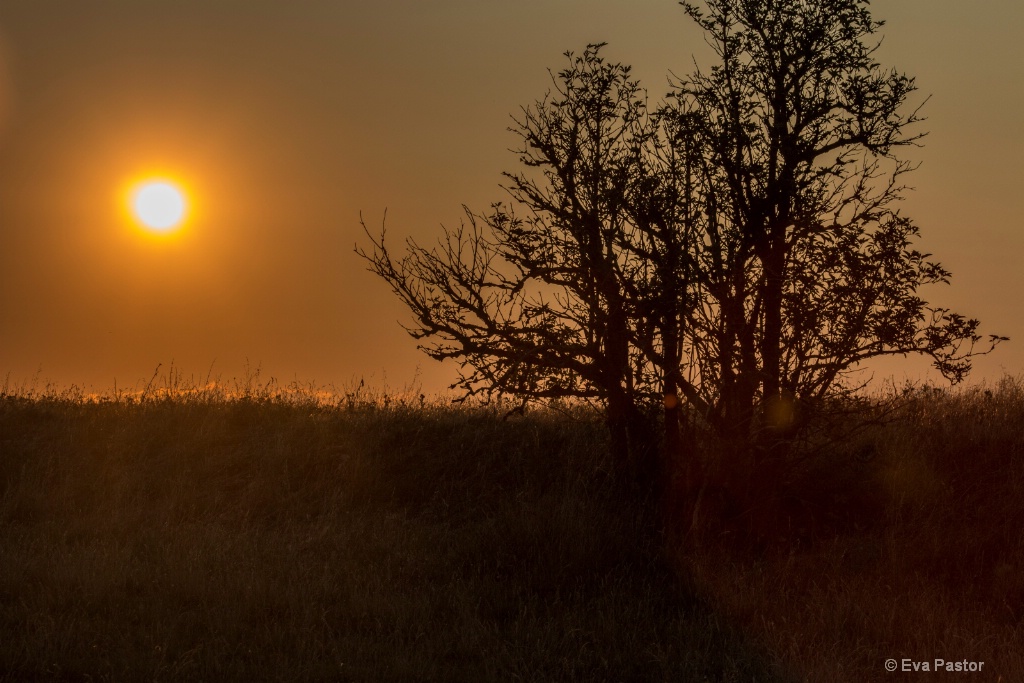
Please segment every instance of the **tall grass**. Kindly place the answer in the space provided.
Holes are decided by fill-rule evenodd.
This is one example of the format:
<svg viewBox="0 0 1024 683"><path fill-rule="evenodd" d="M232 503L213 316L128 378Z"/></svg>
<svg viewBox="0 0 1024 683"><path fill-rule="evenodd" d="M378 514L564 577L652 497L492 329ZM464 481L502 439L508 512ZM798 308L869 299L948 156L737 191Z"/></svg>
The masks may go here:
<svg viewBox="0 0 1024 683"><path fill-rule="evenodd" d="M729 540L727 532L679 558L691 573L699 595L721 617L766 649L775 668L790 665L799 679L811 681L917 681L929 674L902 672L902 659L933 664L935 659L986 662L980 673L954 675L985 681L1024 681L1024 384L1008 377L994 387L951 392L927 387L904 391L888 420L864 432L852 443L838 443L809 462L788 493L796 502L788 519L772 519L779 542L751 547ZM901 670L889 674L882 667L888 657L899 661Z"/></svg>
<svg viewBox="0 0 1024 683"><path fill-rule="evenodd" d="M725 516L697 541L671 548L646 530L642 505L614 485L604 429L594 415L571 408L508 417L501 408L453 406L419 396L371 394L364 387L332 393L248 381L227 391L205 383L198 389L167 378L159 386L95 397L76 391L7 389L0 396L0 675L4 680L699 681L901 681L928 675L884 671L885 659L985 661L982 673L955 676L986 681L1024 680L1024 431L1024 387L1017 381L956 393L925 389L905 392L890 420L820 452L787 481L782 512L761 524L757 543L737 534Z"/></svg>
<svg viewBox="0 0 1024 683"><path fill-rule="evenodd" d="M641 511L612 485L603 430L591 415L543 412L505 419L497 409L446 406L414 396L386 397L353 390L326 401L318 392L280 392L263 385L248 392L170 388L89 398L78 392L5 393L0 402L0 673L5 680L190 680L515 681L778 680L763 651L693 597L639 521Z"/></svg>

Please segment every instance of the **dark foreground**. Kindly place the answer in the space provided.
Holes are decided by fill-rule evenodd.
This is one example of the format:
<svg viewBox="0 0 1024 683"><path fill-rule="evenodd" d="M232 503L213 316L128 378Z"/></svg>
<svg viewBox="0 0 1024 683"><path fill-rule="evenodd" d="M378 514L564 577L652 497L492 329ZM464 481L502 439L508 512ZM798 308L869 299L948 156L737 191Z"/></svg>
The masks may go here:
<svg viewBox="0 0 1024 683"><path fill-rule="evenodd" d="M1024 680L1024 390L1008 380L997 389L954 395L919 390L905 397L901 422L871 429L854 448L839 449L808 464L790 497L795 511L775 543L748 545L726 526L705 529L698 544L668 550L640 524L637 505L615 491L600 424L582 414L537 413L502 420L502 413L350 397L329 408L306 399L260 397L237 400L203 394L154 399L85 402L74 396L0 397L0 679L15 681L341 680L368 681L806 681ZM885 672L886 658L934 668L936 659L984 663L980 673Z"/></svg>

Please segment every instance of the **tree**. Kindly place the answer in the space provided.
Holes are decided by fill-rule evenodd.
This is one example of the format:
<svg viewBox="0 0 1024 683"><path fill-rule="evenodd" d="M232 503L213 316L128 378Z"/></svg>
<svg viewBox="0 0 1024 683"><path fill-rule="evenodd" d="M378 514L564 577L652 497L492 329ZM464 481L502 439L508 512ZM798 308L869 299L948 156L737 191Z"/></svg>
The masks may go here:
<svg viewBox="0 0 1024 683"><path fill-rule="evenodd" d="M896 152L920 141L918 109L907 107L915 80L874 61L881 22L872 21L866 0L707 0L707 13L691 3L681 3L689 16L701 26L719 61L708 73L698 71L680 83L674 94L678 107L694 124L702 154L700 239L691 244L697 253L699 304L688 323L693 345L705 342L691 358L695 380L683 383L683 392L720 434L770 450L784 444L797 405L811 411L826 398L851 391L847 378L864 360L885 355L924 354L951 382L962 380L976 351L978 321L927 304L918 293L926 285L948 281L950 273L912 246L919 229L896 208L904 189L901 178L914 168ZM991 337L988 351L1002 338Z"/></svg>
<svg viewBox="0 0 1024 683"><path fill-rule="evenodd" d="M698 71L676 84L668 101L652 110L628 66L603 60L600 45L590 45L553 78L554 90L513 119L523 171L506 174L510 204L496 203L484 214L471 212L431 250L409 241L405 255L394 259L381 232L361 254L413 312L411 333L434 359L456 359L463 371L456 385L470 395L509 395L525 401L574 398L598 401L605 409L613 448L623 473L647 486L679 476L680 455L694 455L694 428L712 434L751 477L762 476L761 464L781 461L798 428L823 404L854 391L850 376L864 360L886 355L926 354L953 383L967 375L972 355L990 351L1001 338L992 336L987 350L977 351L979 322L924 302L920 289L950 279L947 271L913 246L919 229L897 209L911 165L896 152L921 141L918 110L907 106L915 81L874 61L880 22L872 21L865 0L706 0L707 11L683 2L684 11L702 27L719 60L708 72ZM649 416L663 404L663 458L659 465Z"/></svg>
<svg viewBox="0 0 1024 683"><path fill-rule="evenodd" d="M598 401L606 409L614 453L623 471L640 478L652 475L654 438L641 410L651 389L633 338L635 323L630 296L638 287L630 280L646 266L624 247L629 229L628 187L643 175L641 154L651 126L644 97L626 65L606 62L600 54L601 45L591 45L580 55L566 53L570 65L553 77L555 90L522 111L511 129L523 142L518 154L527 172L505 173L511 204L496 203L483 215L465 209L466 220L456 229L445 229L440 245L429 250L409 241L407 254L396 261L386 246L384 231L373 239L372 253L356 249L411 310L417 325L408 331L434 359L457 359L463 371L455 385L469 395L508 395L525 401L573 398Z"/></svg>

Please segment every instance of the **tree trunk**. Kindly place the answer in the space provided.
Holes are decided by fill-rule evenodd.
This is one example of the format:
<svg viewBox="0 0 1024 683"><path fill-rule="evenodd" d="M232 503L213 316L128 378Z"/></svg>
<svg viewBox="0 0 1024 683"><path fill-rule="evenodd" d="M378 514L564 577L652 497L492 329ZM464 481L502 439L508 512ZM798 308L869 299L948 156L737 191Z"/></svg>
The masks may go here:
<svg viewBox="0 0 1024 683"><path fill-rule="evenodd" d="M654 437L639 408L631 397L624 391L614 391L609 396L607 410L607 424L610 433L612 453L620 482L644 496L650 495L658 476L658 460Z"/></svg>
<svg viewBox="0 0 1024 683"><path fill-rule="evenodd" d="M762 261L765 279L763 300L764 304L764 323L761 347L763 382L762 402L767 403L778 399L781 391L781 353L785 254L784 233L780 238L769 245L766 256Z"/></svg>

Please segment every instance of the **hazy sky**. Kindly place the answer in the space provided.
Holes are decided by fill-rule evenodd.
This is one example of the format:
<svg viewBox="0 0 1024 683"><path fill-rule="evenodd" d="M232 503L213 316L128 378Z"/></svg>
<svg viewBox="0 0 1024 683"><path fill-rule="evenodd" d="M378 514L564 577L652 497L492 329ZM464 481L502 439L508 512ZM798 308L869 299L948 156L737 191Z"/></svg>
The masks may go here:
<svg viewBox="0 0 1024 683"><path fill-rule="evenodd" d="M608 57L631 64L655 100L664 95L668 71L684 74L708 57L700 36L673 0L438 0L244 0L4 0L0 7L0 382L51 381L102 390L146 380L160 362L200 379L241 377L246 362L279 380L342 385L354 381L400 389L417 377L427 392L443 388L454 372L419 353L398 323L406 313L384 284L366 271L352 247L363 241L358 212L377 228L387 208L389 233L397 241L408 234L429 243L443 224L457 223L463 203L479 209L501 198L500 173L516 167L508 116L543 95L566 50L606 40ZM912 157L922 163L903 211L921 224L924 246L954 272L953 286L925 291L925 298L983 320L983 330L1015 339L976 364L975 380L1020 373L1024 352L1024 229L1024 125L1024 4L1002 0L978 4L953 0L875 0L874 17L887 20L881 60L918 78L930 135ZM124 184L149 173L171 174L185 184L194 207L194 217L175 239L153 240L131 224L121 207ZM895 363L885 371L919 374L922 363Z"/></svg>

